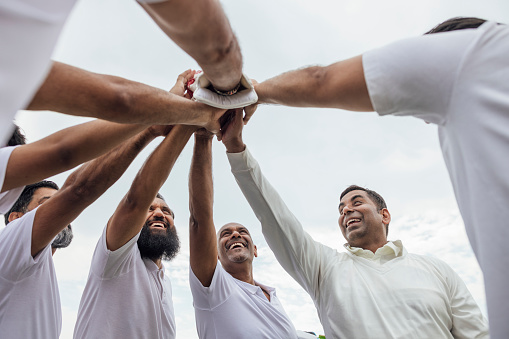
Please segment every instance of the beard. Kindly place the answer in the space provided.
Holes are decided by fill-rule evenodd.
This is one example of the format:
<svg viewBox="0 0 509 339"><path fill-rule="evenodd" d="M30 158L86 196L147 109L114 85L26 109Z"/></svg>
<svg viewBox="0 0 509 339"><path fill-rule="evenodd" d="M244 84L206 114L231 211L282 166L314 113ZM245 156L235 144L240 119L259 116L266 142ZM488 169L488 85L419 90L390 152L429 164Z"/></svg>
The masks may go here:
<svg viewBox="0 0 509 339"><path fill-rule="evenodd" d="M167 225L165 233L152 233L149 227L149 223L155 220L151 220L147 220L141 231L137 244L142 258L147 258L152 260L156 260L161 258L168 261L173 259L178 253L180 249L180 241L175 228L170 226L165 220L159 220Z"/></svg>
<svg viewBox="0 0 509 339"><path fill-rule="evenodd" d="M64 248L70 245L71 242L73 238L73 234L71 225L69 225L66 227L56 236L51 245L54 249Z"/></svg>

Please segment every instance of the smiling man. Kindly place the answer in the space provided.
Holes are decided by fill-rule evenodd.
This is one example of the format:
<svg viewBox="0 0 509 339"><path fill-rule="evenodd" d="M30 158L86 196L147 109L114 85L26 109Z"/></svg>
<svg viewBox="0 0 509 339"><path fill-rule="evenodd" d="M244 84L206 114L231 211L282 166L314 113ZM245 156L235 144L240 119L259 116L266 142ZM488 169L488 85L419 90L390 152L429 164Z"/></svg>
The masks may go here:
<svg viewBox="0 0 509 339"><path fill-rule="evenodd" d="M171 260L178 253L179 243L174 222L174 214L158 192L168 177L179 155L196 128L192 126L176 125L169 133L159 146L152 153L136 176L129 191L120 203L106 226L94 252L88 280L80 304L74 334L74 338L85 338L162 339L175 338L176 332L170 281L161 260Z"/></svg>
<svg viewBox="0 0 509 339"><path fill-rule="evenodd" d="M253 261L257 254L257 249L247 228L237 223L227 223L216 234L213 219L212 141L212 134L200 131L195 134L195 145L189 180L190 198L190 281L198 334L201 339L231 338L242 339L260 338L273 339L284 339L297 338L296 332L277 297L275 289L253 280Z"/></svg>
<svg viewBox="0 0 509 339"><path fill-rule="evenodd" d="M351 186L341 193L339 226L346 240L347 253L341 253L312 239L263 175L259 165L247 149L242 139L242 114L240 111L223 133L223 139L232 170L238 184L260 222L265 239L281 265L310 295L316 307L327 338L488 338L488 330L486 321L462 280L447 264L435 258L407 253L401 241L387 241L387 232L391 217L383 198L375 192L358 186Z"/></svg>

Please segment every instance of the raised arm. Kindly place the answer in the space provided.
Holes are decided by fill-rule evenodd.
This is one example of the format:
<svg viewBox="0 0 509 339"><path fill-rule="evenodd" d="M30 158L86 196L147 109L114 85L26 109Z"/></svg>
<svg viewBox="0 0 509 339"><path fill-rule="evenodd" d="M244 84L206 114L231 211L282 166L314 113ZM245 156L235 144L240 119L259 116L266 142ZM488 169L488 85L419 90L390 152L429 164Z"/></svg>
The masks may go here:
<svg viewBox="0 0 509 339"><path fill-rule="evenodd" d="M121 123L159 124L163 125L186 124L201 126L215 132L219 129L217 120L225 110L214 108L188 100L182 97L191 71L185 72L178 77L177 84L170 92L118 77L94 73L75 67L58 62L54 62L48 76L28 106L27 110L49 110L79 116L94 117Z"/></svg>
<svg viewBox="0 0 509 339"><path fill-rule="evenodd" d="M218 260L218 255L216 235L213 219L213 190L212 167L212 135L201 130L195 133L195 144L189 179L190 219L189 231L190 235L190 265L193 272L204 287L210 286Z"/></svg>
<svg viewBox="0 0 509 339"><path fill-rule="evenodd" d="M76 218L81 212L98 198L112 185L116 182L143 148L158 135L151 129L146 129L106 154L85 164L69 176L61 189L46 202L39 207L35 216L32 234L32 252L33 256L48 245L56 235Z"/></svg>
<svg viewBox="0 0 509 339"><path fill-rule="evenodd" d="M335 63L326 67L314 66L288 72L254 85L258 95L259 103L276 104L298 107L311 107L334 108L356 111L373 111L364 76L362 61L362 55L353 58Z"/></svg>
<svg viewBox="0 0 509 339"><path fill-rule="evenodd" d="M322 258L333 255L333 250L313 240L309 234L305 232L300 223L287 207L277 192L263 175L259 166L255 159L251 156L242 139L242 112L237 111L235 117L227 126L223 132L223 142L226 146L228 158L235 178L239 186L262 226L262 232L269 246L274 253L281 266L311 295L316 295L322 269Z"/></svg>
<svg viewBox="0 0 509 339"><path fill-rule="evenodd" d="M113 215L109 220L106 232L106 243L109 250L113 251L121 247L137 234L143 226L147 216L147 212L156 195L166 180L177 159L188 140L197 128L193 126L177 125L172 129L168 135L156 149L152 153L146 161L136 176L129 191L120 203Z"/></svg>
<svg viewBox="0 0 509 339"><path fill-rule="evenodd" d="M227 91L233 89L239 83L242 73L242 57L239 45L228 20L218 0L196 0L191 3L184 0L171 0L148 4L141 1L139 3L169 37L188 54L196 60L216 89Z"/></svg>
<svg viewBox="0 0 509 339"><path fill-rule="evenodd" d="M20 146L13 150L8 163L4 183L1 189L2 192L39 181L72 168L76 166L101 155L147 127L143 125L134 125L120 124L97 120L64 129L38 141Z"/></svg>

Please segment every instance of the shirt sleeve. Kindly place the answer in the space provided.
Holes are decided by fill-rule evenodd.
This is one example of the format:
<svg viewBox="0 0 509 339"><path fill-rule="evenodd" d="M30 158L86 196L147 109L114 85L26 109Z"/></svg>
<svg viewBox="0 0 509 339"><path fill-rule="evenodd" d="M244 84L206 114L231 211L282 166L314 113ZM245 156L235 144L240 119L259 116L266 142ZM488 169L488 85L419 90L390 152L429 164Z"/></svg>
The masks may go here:
<svg viewBox="0 0 509 339"><path fill-rule="evenodd" d="M209 287L204 287L195 275L190 266L189 273L189 278L191 290L193 297L193 301L194 307L203 310L212 310L216 307L224 303L228 299L231 294L232 286L235 282L231 279L235 279L226 272L218 262L215 269L211 283Z"/></svg>
<svg viewBox="0 0 509 339"><path fill-rule="evenodd" d="M471 49L475 47L475 42L480 33L472 29L427 35L399 41L363 54L363 68L370 98L374 108L380 115L411 115L439 125L445 125L450 101L454 93L457 78L464 62L465 57Z"/></svg>
<svg viewBox="0 0 509 339"><path fill-rule="evenodd" d="M42 259L45 256L51 256L51 243L47 246L34 257L32 257L31 253L32 231L35 214L37 209L34 209L21 217L9 223L0 234L0 257L2 258L0 266L0 277L11 282L16 282L34 273L40 263L45 263Z"/></svg>
<svg viewBox="0 0 509 339"><path fill-rule="evenodd" d="M107 249L106 240L106 231L107 227L105 227L101 237L98 242L92 260L91 271L102 279L111 279L129 272L133 267L136 255L139 255L139 251L137 243L140 233L139 233L117 250L111 251Z"/></svg>
<svg viewBox="0 0 509 339"><path fill-rule="evenodd" d="M282 266L311 296L317 298L319 291L319 274L324 271L324 263L327 256L333 256L333 250L313 240L309 234L304 231L300 223L287 207L279 195L263 175L258 164L247 149L243 152L237 153L227 153L233 173L238 184L262 226L262 231L269 246Z"/></svg>
<svg viewBox="0 0 509 339"><path fill-rule="evenodd" d="M24 186L23 186L4 192L0 193L0 214L4 214L7 213L17 200L24 188ZM12 147L5 147L0 149L0 188L3 187L7 167L10 156L12 152L17 146Z"/></svg>
<svg viewBox="0 0 509 339"><path fill-rule="evenodd" d="M488 324L479 307L473 298L464 282L452 268L443 261L433 258L436 266L438 266L440 271L444 276L447 282L448 286L452 319L452 327L451 332L454 338L459 339L466 339L470 338L485 339L489 339L489 333Z"/></svg>

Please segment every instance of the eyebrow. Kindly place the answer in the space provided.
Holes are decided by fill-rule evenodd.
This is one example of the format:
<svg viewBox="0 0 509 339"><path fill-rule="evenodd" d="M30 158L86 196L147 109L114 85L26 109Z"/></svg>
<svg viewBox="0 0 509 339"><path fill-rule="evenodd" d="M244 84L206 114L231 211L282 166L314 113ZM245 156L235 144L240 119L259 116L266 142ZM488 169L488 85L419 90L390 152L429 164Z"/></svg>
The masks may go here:
<svg viewBox="0 0 509 339"><path fill-rule="evenodd" d="M51 196L45 196L43 197L38 200L38 204L40 204L44 201L50 199Z"/></svg>

